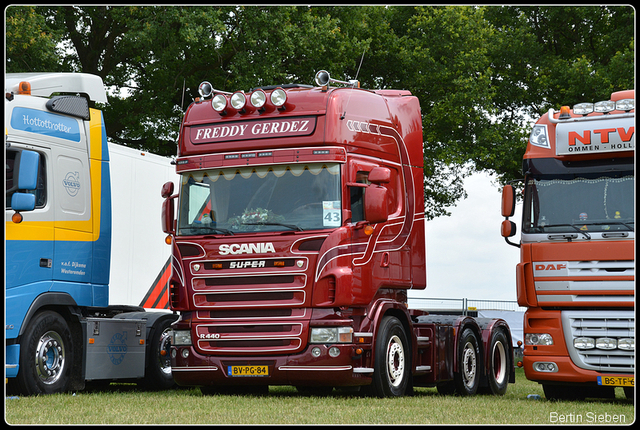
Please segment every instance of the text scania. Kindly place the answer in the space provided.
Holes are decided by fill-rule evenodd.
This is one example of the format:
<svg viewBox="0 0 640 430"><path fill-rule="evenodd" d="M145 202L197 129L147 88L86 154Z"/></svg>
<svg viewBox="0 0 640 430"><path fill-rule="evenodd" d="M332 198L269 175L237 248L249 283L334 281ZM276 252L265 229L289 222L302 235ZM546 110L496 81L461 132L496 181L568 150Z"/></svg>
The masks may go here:
<svg viewBox="0 0 640 430"><path fill-rule="evenodd" d="M253 244L221 244L219 247L219 255L226 255L230 254L235 255L241 254L264 253L275 253L274 247L272 243L257 243Z"/></svg>

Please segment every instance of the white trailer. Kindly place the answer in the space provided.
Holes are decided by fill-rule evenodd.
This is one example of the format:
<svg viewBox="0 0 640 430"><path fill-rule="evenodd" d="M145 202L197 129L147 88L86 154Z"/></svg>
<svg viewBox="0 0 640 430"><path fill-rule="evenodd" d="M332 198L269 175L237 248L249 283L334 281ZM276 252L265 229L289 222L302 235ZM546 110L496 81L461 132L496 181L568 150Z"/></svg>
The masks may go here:
<svg viewBox="0 0 640 430"><path fill-rule="evenodd" d="M141 306L147 309L168 309L166 286L170 269L171 247L164 242L165 236L161 228L159 214L163 199L160 192L163 184L168 181L178 182L178 176L169 158L115 144L109 142L112 200L112 239L109 305L125 304Z"/></svg>

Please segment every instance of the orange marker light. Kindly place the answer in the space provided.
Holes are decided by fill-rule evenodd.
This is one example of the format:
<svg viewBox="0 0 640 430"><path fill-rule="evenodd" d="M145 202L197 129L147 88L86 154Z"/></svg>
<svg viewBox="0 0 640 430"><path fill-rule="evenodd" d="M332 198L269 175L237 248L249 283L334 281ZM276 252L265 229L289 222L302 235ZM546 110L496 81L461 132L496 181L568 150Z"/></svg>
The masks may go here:
<svg viewBox="0 0 640 430"><path fill-rule="evenodd" d="M23 81L19 83L18 94L25 95L31 95L31 87L30 83L26 81Z"/></svg>

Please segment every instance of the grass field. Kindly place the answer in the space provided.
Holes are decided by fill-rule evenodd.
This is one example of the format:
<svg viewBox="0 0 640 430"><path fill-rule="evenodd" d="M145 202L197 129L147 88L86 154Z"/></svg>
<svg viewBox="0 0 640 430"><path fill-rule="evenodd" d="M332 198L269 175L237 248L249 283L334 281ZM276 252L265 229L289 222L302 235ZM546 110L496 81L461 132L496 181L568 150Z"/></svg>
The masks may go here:
<svg viewBox="0 0 640 430"><path fill-rule="evenodd" d="M59 395L28 397L8 397L5 402L5 421L10 424L270 424L540 424L566 423L589 424L620 423L629 425L635 421L635 407L633 401L625 399L621 389L616 389L616 399L606 400L589 399L579 402L553 402L545 400L541 387L525 378L522 369L517 369L516 384L511 384L506 394L500 398L483 394L468 398L440 395L433 388L417 388L413 396L385 399L363 397L334 390L332 394L324 397L300 395L294 387L270 387L269 394L262 396L213 395L204 397L198 389L182 389L159 392L140 392L135 385L112 384L108 389L98 392L82 392ZM539 394L542 400L527 399L528 394Z"/></svg>

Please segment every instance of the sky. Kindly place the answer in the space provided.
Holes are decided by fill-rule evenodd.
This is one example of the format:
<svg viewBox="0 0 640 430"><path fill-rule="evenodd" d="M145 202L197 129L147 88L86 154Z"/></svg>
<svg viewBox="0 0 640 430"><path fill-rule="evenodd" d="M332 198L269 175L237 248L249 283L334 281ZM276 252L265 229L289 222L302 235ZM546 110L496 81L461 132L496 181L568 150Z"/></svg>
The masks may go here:
<svg viewBox="0 0 640 430"><path fill-rule="evenodd" d="M515 277L516 265L519 261L519 249L506 243L500 232L500 225L504 218L500 215L501 189L492 176L486 173L475 173L464 180L468 197L449 209L451 216L437 218L426 223L427 289L420 291L408 291L409 298L442 298L516 301ZM512 219L519 228L512 241L518 243L520 232L521 204L517 204L515 215Z"/></svg>

